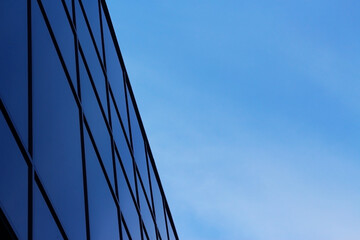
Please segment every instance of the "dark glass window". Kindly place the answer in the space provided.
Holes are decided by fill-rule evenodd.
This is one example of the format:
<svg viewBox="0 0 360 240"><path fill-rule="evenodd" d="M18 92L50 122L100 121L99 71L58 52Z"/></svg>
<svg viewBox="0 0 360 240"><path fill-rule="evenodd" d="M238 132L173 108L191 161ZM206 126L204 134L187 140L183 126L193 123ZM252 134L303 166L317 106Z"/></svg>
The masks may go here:
<svg viewBox="0 0 360 240"><path fill-rule="evenodd" d="M125 179L123 172L120 167L118 161L116 161L118 172L117 170L118 188L119 194L120 210L121 210L132 238L133 239L141 239L140 234L141 234L140 230L140 226L139 217L134 200L131 194L128 186Z"/></svg>
<svg viewBox="0 0 360 240"><path fill-rule="evenodd" d="M27 57L28 59L27 50L27 0L12 1L14 0L0 0L0 33L1 31L0 44L0 96L3 101L24 144L27 146L28 140L28 88Z"/></svg>
<svg viewBox="0 0 360 240"><path fill-rule="evenodd" d="M50 37L46 28L47 28L37 4L33 4L33 12L32 10L33 24L32 32L33 40L33 119L34 163L39 175L43 181L44 187L48 193L50 198L68 235L72 239L85 239L85 225L84 202L80 137L79 118L79 110Z"/></svg>
<svg viewBox="0 0 360 240"><path fill-rule="evenodd" d="M75 55L75 47L74 36L70 25L65 11L62 2L58 0L57 1L51 0L42 0L43 5L45 9L47 17L50 23L52 29L55 35L56 40L61 52L62 57L64 58L65 64L70 75L73 84L76 90L76 81Z"/></svg>
<svg viewBox="0 0 360 240"><path fill-rule="evenodd" d="M7 124L1 112L0 113L0 158L1 162L0 173L0 206L10 221L14 230L20 239L26 239L27 233L28 190L27 188L28 184L28 168L26 162L25 162L12 134L9 129Z"/></svg>
<svg viewBox="0 0 360 240"><path fill-rule="evenodd" d="M166 226L164 212L163 201L161 192L157 181L155 175L152 165L153 164L149 164L151 181L152 182L152 186L155 215L158 228L162 239L166 239L167 234L166 233Z"/></svg>
<svg viewBox="0 0 360 240"><path fill-rule="evenodd" d="M40 240L59 239L63 239L63 238L59 230L43 197L36 183L33 190L34 201L33 206L33 239Z"/></svg>
<svg viewBox="0 0 360 240"><path fill-rule="evenodd" d="M113 101L110 101L111 111L112 125L112 129L114 140L115 140L116 148L118 151L126 172L126 174L130 182L131 187L133 191L135 191L134 170L133 166L133 162L129 147L123 131L121 127L119 119L116 113L115 107L114 106Z"/></svg>
<svg viewBox="0 0 360 240"><path fill-rule="evenodd" d="M144 141L140 127L139 122L136 115L133 103L129 94L128 95L128 102L129 110L130 122L132 138L133 146L133 150L135 161L139 170L141 178L143 182L145 189L147 195L150 196L150 190L148 172L147 162Z"/></svg>
<svg viewBox="0 0 360 240"><path fill-rule="evenodd" d="M106 19L103 13L104 44L105 49L106 63L107 75L111 90L113 94L120 116L122 122L125 128L125 131L128 137L129 136L128 121L125 95L123 73L122 68L117 53L112 36L111 35Z"/></svg>
<svg viewBox="0 0 360 240"><path fill-rule="evenodd" d="M144 223L147 233L150 239L156 239L156 234L154 222L150 211L149 204L147 200L145 195L144 190L141 185L139 181L138 182L138 189L140 205L140 208L142 219Z"/></svg>
<svg viewBox="0 0 360 240"><path fill-rule="evenodd" d="M119 239L119 229L117 213L117 209L108 185L106 181L94 149L87 132L84 135L85 149L87 176L88 193L89 211L90 231L91 239Z"/></svg>
<svg viewBox="0 0 360 240"><path fill-rule="evenodd" d="M111 151L111 141L109 133L106 125L99 105L96 99L95 93L93 89L84 65L82 58L79 58L79 65L82 105L86 119L90 127L92 136L95 138L96 146L99 152L104 165L108 176L112 185L114 186L114 178L112 158Z"/></svg>
<svg viewBox="0 0 360 240"><path fill-rule="evenodd" d="M88 21L89 21L91 29L91 31L95 39L95 41L101 57L102 57L101 44L101 36L100 23L99 8L99 4L98 0L78 0L81 1L84 7Z"/></svg>
<svg viewBox="0 0 360 240"><path fill-rule="evenodd" d="M92 41L83 15L79 4L77 0L75 6L76 12L76 24L77 32L80 43L80 45L85 57L87 65L88 65L90 70L91 76L95 84L97 93L98 93L102 106L106 113L107 106L106 95L106 84L104 74L97 54ZM95 0L87 0L83 2L88 2L91 3Z"/></svg>

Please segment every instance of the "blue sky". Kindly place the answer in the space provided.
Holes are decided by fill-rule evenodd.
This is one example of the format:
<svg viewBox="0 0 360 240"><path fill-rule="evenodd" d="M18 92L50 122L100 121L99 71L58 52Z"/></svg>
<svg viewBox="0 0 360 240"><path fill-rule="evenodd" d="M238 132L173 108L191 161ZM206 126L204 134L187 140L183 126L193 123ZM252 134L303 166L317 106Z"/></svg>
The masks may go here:
<svg viewBox="0 0 360 240"><path fill-rule="evenodd" d="M277 240L356 240L360 239L360 80L360 1L318 1L314 0L292 1L201 1L160 1L130 1L108 0L108 4L120 46L141 114L180 238L188 240L216 239Z"/></svg>

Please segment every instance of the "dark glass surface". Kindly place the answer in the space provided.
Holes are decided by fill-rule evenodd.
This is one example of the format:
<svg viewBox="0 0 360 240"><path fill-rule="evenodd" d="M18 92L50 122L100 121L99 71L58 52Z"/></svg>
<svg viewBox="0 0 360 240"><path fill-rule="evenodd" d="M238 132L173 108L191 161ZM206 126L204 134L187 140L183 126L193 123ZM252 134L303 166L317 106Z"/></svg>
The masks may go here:
<svg viewBox="0 0 360 240"><path fill-rule="evenodd" d="M77 32L81 47L85 56L88 65L90 70L91 76L95 84L97 93L98 93L102 106L106 113L107 106L106 97L106 86L104 74L94 47L94 45L91 39L90 34L86 25L86 23L79 4L77 0L75 5L76 13L76 24ZM86 0L86 2L92 2L95 0Z"/></svg>
<svg viewBox="0 0 360 240"><path fill-rule="evenodd" d="M125 179L123 172L119 170L118 172L117 170L118 188L119 194L120 210L121 210L126 222L127 226L132 237L132 239L141 239L141 237L139 217L138 213L136 209L134 200L131 195L130 191ZM119 165L119 164L118 160L116 163L117 165L117 169L121 169Z"/></svg>
<svg viewBox="0 0 360 240"><path fill-rule="evenodd" d="M153 197L155 214L157 225L162 239L166 239L167 234L166 233L166 226L164 212L162 195L161 194L160 189L155 176L154 171L151 164L149 164L150 171L150 175L152 184Z"/></svg>
<svg viewBox="0 0 360 240"><path fill-rule="evenodd" d="M1 35L0 40L0 96L4 103L22 140L26 147L28 146L28 87L27 60L28 56L27 51L27 7L26 0L12 1L14 0L0 0L0 31Z"/></svg>
<svg viewBox="0 0 360 240"><path fill-rule="evenodd" d="M87 121L90 127L92 135L95 138L96 146L100 154L108 176L113 187L114 185L114 179L113 166L111 152L111 141L110 136L103 117L98 103L83 62L81 57L79 60L80 79L81 91L81 98L83 110Z"/></svg>
<svg viewBox="0 0 360 240"><path fill-rule="evenodd" d="M42 195L37 185L38 184L34 184L33 195L34 200L33 207L33 239L40 240L46 240L55 239L53 240L63 239L63 238L60 232Z"/></svg>
<svg viewBox="0 0 360 240"><path fill-rule="evenodd" d="M115 141L116 147L119 153L122 162L126 172L128 179L129 179L132 190L135 191L134 170L133 166L133 162L129 148L123 131L120 124L119 119L116 114L115 108L112 99L110 102L111 109L112 127L113 136Z"/></svg>
<svg viewBox="0 0 360 240"><path fill-rule="evenodd" d="M74 0L77 1L81 1L84 7L88 21L89 21L92 33L95 39L96 45L99 51L101 57L102 57L101 36L100 23L99 8L99 4L98 0Z"/></svg>
<svg viewBox="0 0 360 240"><path fill-rule="evenodd" d="M82 174L81 147L80 142L79 111L73 95L70 88L59 59L45 25L43 18L37 4L33 4L33 9L32 13L33 21L33 120L33 137L34 153L33 157L36 169L51 200L70 239L85 239L85 222Z"/></svg>
<svg viewBox="0 0 360 240"><path fill-rule="evenodd" d="M28 168L26 163L4 118L2 113L0 111L0 165L1 163L0 172L0 207L13 225L14 230L20 239L26 239L27 233L27 223L28 201Z"/></svg>
<svg viewBox="0 0 360 240"><path fill-rule="evenodd" d="M109 28L107 21L103 13L103 24L104 38L104 42L106 61L107 76L115 101L117 107L120 115L120 118L125 128L127 136L129 136L128 121L126 104L124 84L123 73L122 69L111 34Z"/></svg>
<svg viewBox="0 0 360 240"><path fill-rule="evenodd" d="M142 218L143 221L148 235L150 239L156 239L156 234L154 222L150 211L149 205L146 199L144 191L144 190L139 183L138 185L138 189L140 205L140 210Z"/></svg>
<svg viewBox="0 0 360 240"><path fill-rule="evenodd" d="M133 151L135 159L135 161L139 170L141 178L143 182L145 189L147 195L150 196L150 190L148 172L147 162L144 141L140 127L135 111L134 106L131 99L129 94L127 95L128 99L129 113L131 130L133 146Z"/></svg>
<svg viewBox="0 0 360 240"><path fill-rule="evenodd" d="M61 51L61 54L64 59L66 67L70 75L73 84L76 90L76 81L75 55L75 49L74 36L70 25L65 11L62 2L58 0L57 1L51 0L42 0L43 5L45 9L47 17L50 23L52 29L55 35L55 37Z"/></svg>
<svg viewBox="0 0 360 240"><path fill-rule="evenodd" d="M91 239L119 239L119 229L117 213L117 209L109 188L98 160L94 149L87 132L84 137L85 145L86 166L87 174L88 194L89 210L90 232Z"/></svg>

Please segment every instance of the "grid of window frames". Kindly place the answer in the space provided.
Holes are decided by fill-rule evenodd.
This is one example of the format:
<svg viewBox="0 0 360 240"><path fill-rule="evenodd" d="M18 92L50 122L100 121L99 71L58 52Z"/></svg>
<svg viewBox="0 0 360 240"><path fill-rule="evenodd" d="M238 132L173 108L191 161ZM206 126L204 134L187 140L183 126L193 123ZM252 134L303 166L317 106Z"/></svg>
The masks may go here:
<svg viewBox="0 0 360 240"><path fill-rule="evenodd" d="M0 152L0 232L2 239L117 239L179 239L161 184L135 101L105 1L101 0L1 0L0 5Z"/></svg>

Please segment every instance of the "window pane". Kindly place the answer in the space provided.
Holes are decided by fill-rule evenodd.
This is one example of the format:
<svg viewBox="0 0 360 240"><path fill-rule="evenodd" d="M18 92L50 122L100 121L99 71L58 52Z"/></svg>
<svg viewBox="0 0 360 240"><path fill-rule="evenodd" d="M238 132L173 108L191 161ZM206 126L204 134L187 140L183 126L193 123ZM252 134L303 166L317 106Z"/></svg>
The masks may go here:
<svg viewBox="0 0 360 240"><path fill-rule="evenodd" d="M33 239L40 240L59 239L63 239L61 234L47 206L36 183L33 192L34 199L33 212Z"/></svg>
<svg viewBox="0 0 360 240"><path fill-rule="evenodd" d="M119 58L117 54L113 40L110 33L109 27L103 13L104 44L105 48L106 63L107 75L110 86L115 99L115 102L119 111L120 117L125 129L127 136L129 136L128 121L125 95L123 73L122 68L120 64Z"/></svg>
<svg viewBox="0 0 360 240"><path fill-rule="evenodd" d="M47 17L49 20L52 29L55 35L55 37L61 51L62 56L64 59L66 66L71 78L73 84L76 90L77 85L76 82L75 54L75 49L74 36L63 6L62 2L58 0L57 1L51 0L42 0L43 5L45 9Z"/></svg>
<svg viewBox="0 0 360 240"><path fill-rule="evenodd" d="M87 132L87 130L84 137L85 141L85 149L87 176L88 193L89 209L90 231L91 239L119 239L119 229L117 213L117 209L109 188L100 165L94 149L91 142Z"/></svg>
<svg viewBox="0 0 360 240"><path fill-rule="evenodd" d="M121 170L120 165L118 161L116 161L118 171L117 172L118 186L119 190L119 194L120 210L121 210L127 224L127 226L132 237L132 239L141 239L140 234L141 234L140 229L139 215L136 209L135 203L132 197L127 184L123 173Z"/></svg>
<svg viewBox="0 0 360 240"><path fill-rule="evenodd" d="M151 239L151 237L150 239L145 228L143 227L142 231L143 237L144 240L148 240Z"/></svg>
<svg viewBox="0 0 360 240"><path fill-rule="evenodd" d="M0 0L0 33L1 31L0 44L0 96L4 103L24 144L27 146L28 140L28 86L27 63L27 0L12 1L14 0Z"/></svg>
<svg viewBox="0 0 360 240"><path fill-rule="evenodd" d="M160 190L159 186L156 179L153 168L152 169L152 164L149 164L150 171L150 175L152 184L153 198L155 211L155 215L158 228L162 239L166 239L167 234L166 233L166 228L164 212L162 196Z"/></svg>
<svg viewBox="0 0 360 240"><path fill-rule="evenodd" d="M148 202L147 202L143 188L142 188L140 183L138 180L138 191L139 195L140 205L141 216L143 221L148 235L150 239L156 239L156 234L154 222L149 208Z"/></svg>
<svg viewBox="0 0 360 240"><path fill-rule="evenodd" d="M70 239L85 239L85 224L83 182L80 138L79 117L79 111L56 52L37 4L33 4L33 10L32 14L33 20L33 92L33 122L34 160L35 166L43 182L44 187L53 201L54 208L57 210L59 217ZM43 70L46 65L46 71Z"/></svg>
<svg viewBox="0 0 360 240"><path fill-rule="evenodd" d="M106 85L104 74L97 55L87 27L85 21L84 17L80 8L78 1L76 0L76 6L75 4L76 14L77 33L80 43L81 47L83 51L88 65L90 70L91 76L95 84L97 93L98 93L102 106L105 111L107 117ZM86 2L92 2L95 0L86 0Z"/></svg>
<svg viewBox="0 0 360 240"><path fill-rule="evenodd" d="M72 0L65 0L66 5L69 13L71 17L71 19L73 19L72 8Z"/></svg>
<svg viewBox="0 0 360 240"><path fill-rule="evenodd" d="M28 168L26 162L25 162L12 134L1 112L0 113L0 206L9 219L14 230L20 239L25 239L27 235L28 187Z"/></svg>
<svg viewBox="0 0 360 240"><path fill-rule="evenodd" d="M84 7L86 14L87 18L89 21L92 33L94 35L95 41L101 57L102 57L101 42L100 20L99 11L99 4L98 0L85 0L81 1Z"/></svg>
<svg viewBox="0 0 360 240"><path fill-rule="evenodd" d="M96 146L99 152L112 186L114 186L114 178L112 158L111 151L111 141L110 136L103 117L98 103L90 81L83 62L82 58L79 58L80 79L81 91L82 105L86 119L90 127L92 136L95 138Z"/></svg>
<svg viewBox="0 0 360 240"><path fill-rule="evenodd" d="M125 228L124 223L123 221L122 223L122 239L125 240L129 240L130 238Z"/></svg>
<svg viewBox="0 0 360 240"><path fill-rule="evenodd" d="M173 228L172 228L168 215L167 216L167 223L169 235L169 240L176 240L176 239Z"/></svg>
<svg viewBox="0 0 360 240"><path fill-rule="evenodd" d="M129 94L128 95L128 100L129 110L130 122L132 138L133 145L133 149L135 160L136 163L140 173L140 176L144 184L145 190L147 195L150 196L150 189L148 175L147 162L146 157L144 140L142 134L140 127L131 98Z"/></svg>
<svg viewBox="0 0 360 240"><path fill-rule="evenodd" d="M135 191L134 171L132 158L124 133L122 129L112 100L110 102L111 110L112 126L113 136L115 141L116 147L120 155L121 160L124 166L128 179L129 179L132 190Z"/></svg>

